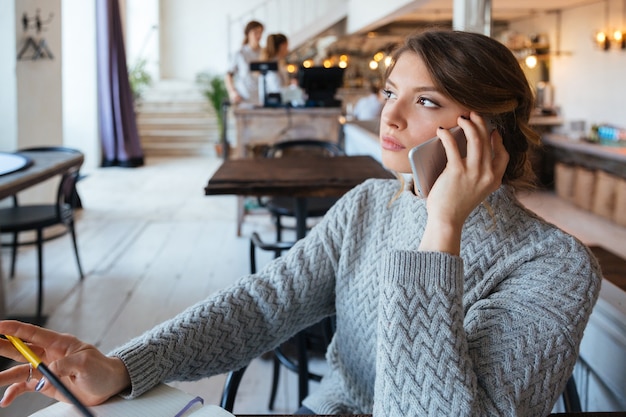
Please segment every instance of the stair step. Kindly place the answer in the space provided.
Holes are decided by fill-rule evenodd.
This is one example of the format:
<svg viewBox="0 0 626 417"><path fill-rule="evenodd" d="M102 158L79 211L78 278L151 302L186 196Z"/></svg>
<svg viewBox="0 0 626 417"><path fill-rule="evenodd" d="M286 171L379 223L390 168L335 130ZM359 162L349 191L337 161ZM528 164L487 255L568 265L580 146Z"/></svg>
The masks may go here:
<svg viewBox="0 0 626 417"><path fill-rule="evenodd" d="M207 144L203 146L191 146L188 144L142 144L142 148L146 156L195 156L200 155L215 156L216 153L214 144Z"/></svg>
<svg viewBox="0 0 626 417"><path fill-rule="evenodd" d="M158 131L145 131L139 130L139 136L143 139L155 142L162 142L166 141L177 142L217 142L219 139L219 132L206 131L202 132L198 131L190 132L179 132L181 131L163 133Z"/></svg>
<svg viewBox="0 0 626 417"><path fill-rule="evenodd" d="M137 123L143 126L153 126L161 128L165 130L172 129L216 128L218 127L217 119L211 118L173 118L169 117L165 118L153 118L137 117Z"/></svg>

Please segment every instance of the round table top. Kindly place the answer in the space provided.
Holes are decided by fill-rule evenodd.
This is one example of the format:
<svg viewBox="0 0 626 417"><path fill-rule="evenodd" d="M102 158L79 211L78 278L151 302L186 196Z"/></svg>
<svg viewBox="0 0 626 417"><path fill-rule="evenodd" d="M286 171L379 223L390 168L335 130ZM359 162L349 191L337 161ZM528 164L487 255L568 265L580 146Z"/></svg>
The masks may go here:
<svg viewBox="0 0 626 417"><path fill-rule="evenodd" d="M3 175L12 173L28 167L32 162L29 158L23 155L12 153L0 152L0 176Z"/></svg>

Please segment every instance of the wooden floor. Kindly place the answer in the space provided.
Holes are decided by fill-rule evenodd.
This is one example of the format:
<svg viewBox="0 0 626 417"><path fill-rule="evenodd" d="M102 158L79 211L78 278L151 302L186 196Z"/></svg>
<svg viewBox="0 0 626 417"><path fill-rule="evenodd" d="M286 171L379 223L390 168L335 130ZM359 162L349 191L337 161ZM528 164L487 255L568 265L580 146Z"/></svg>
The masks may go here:
<svg viewBox="0 0 626 417"><path fill-rule="evenodd" d="M226 286L248 271L248 236L253 229L271 237L272 229L267 216L258 214L246 217L241 238L236 236L236 198L231 196L204 196L203 187L220 162L218 158L206 157L148 158L146 166L137 169L108 168L91 171L78 185L84 208L79 214L78 225L79 249L87 278L80 284L68 236L48 242L44 247L45 311L49 318L47 327L60 331L72 333L106 351L179 312L189 305ZM522 196L524 202L541 215L590 244L601 244L626 258L626 229L592 214L583 211L545 191ZM11 316L33 314L35 302L35 254L33 248L25 247L19 253L16 279L8 280L8 249L2 252L8 309ZM235 411L241 413L267 413L272 363L258 358L249 368L238 396ZM196 382L174 384L189 392L200 395L209 403L219 403L224 377L217 376ZM291 413L296 409L297 383L293 375L283 370L275 413ZM40 395L24 399L10 408L1 410L2 417L23 416L46 404ZM320 361L313 366L323 370L324 363ZM266 256L260 259L261 264L270 258Z"/></svg>

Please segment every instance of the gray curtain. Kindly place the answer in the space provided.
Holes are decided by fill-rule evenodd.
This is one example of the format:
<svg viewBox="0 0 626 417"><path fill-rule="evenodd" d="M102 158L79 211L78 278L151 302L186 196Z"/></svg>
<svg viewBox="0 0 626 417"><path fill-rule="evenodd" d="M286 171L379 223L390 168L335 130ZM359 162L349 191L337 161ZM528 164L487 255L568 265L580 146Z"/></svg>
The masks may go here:
<svg viewBox="0 0 626 417"><path fill-rule="evenodd" d="M129 83L119 6L118 0L96 0L97 36L98 90L100 135L102 150L102 166L113 166L136 167L143 165L144 159L138 132L133 105L133 99Z"/></svg>

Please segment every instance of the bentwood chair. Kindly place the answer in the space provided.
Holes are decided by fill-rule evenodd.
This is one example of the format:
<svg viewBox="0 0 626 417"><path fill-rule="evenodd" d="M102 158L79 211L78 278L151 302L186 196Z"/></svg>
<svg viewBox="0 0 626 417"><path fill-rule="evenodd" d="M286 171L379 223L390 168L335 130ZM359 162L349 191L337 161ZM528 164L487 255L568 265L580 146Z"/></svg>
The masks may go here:
<svg viewBox="0 0 626 417"><path fill-rule="evenodd" d="M272 385L268 409L273 410L275 400L277 392L281 365L298 374L299 378L298 395L300 405L308 393L308 380L319 382L323 376L309 371L308 360L309 354L323 355L334 333L334 317L324 319L315 325L300 332L291 339L272 351L273 368ZM250 244L250 268L251 274L256 273L256 249L274 252L274 258L279 257L283 251L289 250L294 242L275 242L269 243L263 242L258 234L254 232L251 237ZM227 387L237 387L245 369L230 374L227 383ZM223 401L231 406L234 399L234 394L230 397L225 393L233 388L225 389ZM232 398L229 403L228 398Z"/></svg>
<svg viewBox="0 0 626 417"><path fill-rule="evenodd" d="M272 145L265 151L264 157L269 158L279 158L285 156L292 156L296 157L300 154L317 155L326 157L341 156L345 154L343 150L337 145L331 142L314 139L299 139L279 142ZM259 198L259 205L266 208L273 217L276 230L276 242L282 241L282 232L285 227L282 222L282 217L290 217L295 218L295 200L291 197L273 197L269 198ZM313 197L307 199L307 218L313 218L323 216L337 200L337 197Z"/></svg>
<svg viewBox="0 0 626 417"><path fill-rule="evenodd" d="M10 277L14 279L18 246L36 243L37 247L38 263L38 289L36 318L39 323L43 320L43 242L50 239L44 239L43 233L44 229L58 225L64 226L64 232L51 238L60 237L69 231L71 235L76 260L81 281L84 277L79 257L74 224L74 207L80 204L77 199L76 186L79 176L79 167L74 167L65 172L62 176L58 188L55 202L50 204L24 205L19 204L17 195L12 196L14 206L0 209L0 232L9 233L14 237L9 245L11 249L11 262ZM73 149L58 147L48 147L44 148L31 148L27 151L59 151L73 153L80 152ZM27 242L19 242L19 233L30 231L36 232L36 240Z"/></svg>

